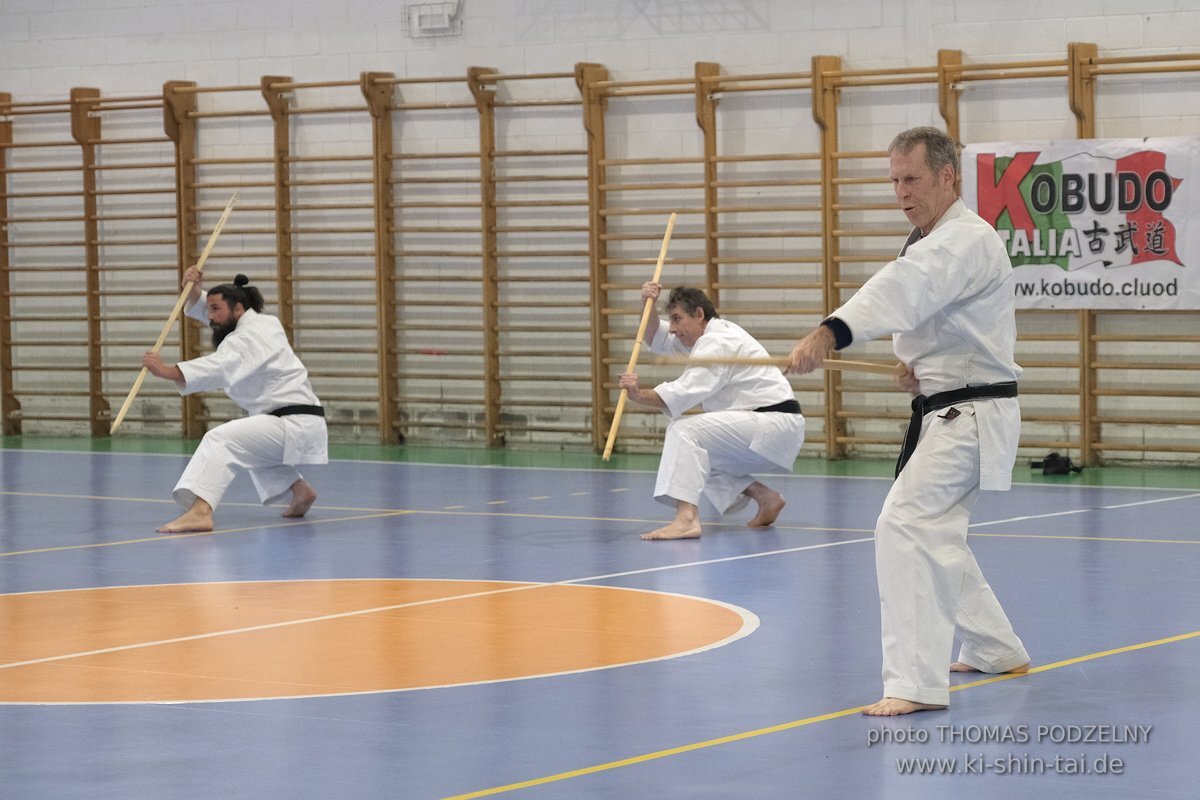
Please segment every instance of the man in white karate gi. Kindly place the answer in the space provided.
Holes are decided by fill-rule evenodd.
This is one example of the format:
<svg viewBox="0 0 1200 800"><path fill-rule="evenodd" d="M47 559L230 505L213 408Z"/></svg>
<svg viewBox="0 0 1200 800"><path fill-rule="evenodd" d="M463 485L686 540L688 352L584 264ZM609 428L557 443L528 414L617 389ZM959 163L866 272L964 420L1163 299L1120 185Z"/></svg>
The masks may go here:
<svg viewBox="0 0 1200 800"><path fill-rule="evenodd" d="M949 706L949 671L1026 672L1030 658L981 571L966 541L970 513L981 490L1009 490L1021 425L1016 382L1021 370L1014 360L1015 334L1014 277L1004 244L993 228L965 206L955 191L960 165L954 140L935 128L916 128L899 134L889 147L891 179L899 205L914 228L898 258L881 268L863 287L793 348L788 372L803 373L816 369L831 350L891 334L896 354L907 370L897 383L916 396L896 477L875 527L875 554L881 605L884 697L864 710L867 715L890 716ZM956 627L962 644L956 661L948 668Z"/></svg>
<svg viewBox="0 0 1200 800"><path fill-rule="evenodd" d="M751 476L756 472L789 472L804 440L805 421L789 383L777 366L689 365L676 380L660 383L652 389L640 387L636 373L624 373L619 380L632 401L657 408L670 416L654 492L655 499L676 508L675 518L667 525L643 535L644 540L698 538L702 531L698 508L702 493L721 514L736 512L753 499L758 511L748 524L751 528L771 526L786 503L780 494ZM708 297L700 289L679 287L671 291L667 303L668 325L664 326L655 314L648 319L645 340L652 352L701 358L767 358L767 350L741 327L719 317ZM642 298L657 300L662 288L658 283L643 284ZM705 413L683 417L684 411L701 404Z"/></svg>
<svg viewBox="0 0 1200 800"><path fill-rule="evenodd" d="M187 315L211 326L215 351L209 355L167 366L156 352L145 353L142 364L156 377L174 381L182 395L222 389L248 416L226 422L207 432L173 491L173 498L187 510L180 516L156 530L166 533L213 530L213 513L239 468L247 470L264 505L291 495L284 517L303 517L315 501L317 493L298 471L297 464L327 464L327 434L324 412L309 382L307 371L293 351L277 317L262 314L263 298L242 274L233 283L217 286L205 293L200 288L201 273L193 267L184 273L184 283L193 282Z"/></svg>

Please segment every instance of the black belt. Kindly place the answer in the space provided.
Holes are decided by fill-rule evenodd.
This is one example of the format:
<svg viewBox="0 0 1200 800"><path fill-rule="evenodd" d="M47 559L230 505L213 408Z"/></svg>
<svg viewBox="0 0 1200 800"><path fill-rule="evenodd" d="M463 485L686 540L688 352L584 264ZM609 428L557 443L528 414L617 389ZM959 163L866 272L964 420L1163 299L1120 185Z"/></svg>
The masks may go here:
<svg viewBox="0 0 1200 800"><path fill-rule="evenodd" d="M266 413L273 416L280 417L294 415L312 415L321 417L325 416L323 407L315 405L288 405L273 410Z"/></svg>
<svg viewBox="0 0 1200 800"><path fill-rule="evenodd" d="M777 412L793 414L802 414L801 406L794 398L771 405L752 409L756 412Z"/></svg>
<svg viewBox="0 0 1200 800"><path fill-rule="evenodd" d="M1018 383L1014 381L984 385L973 386L937 393L931 396L917 395L912 402L912 413L904 438L902 450L897 462L895 475L898 476L915 450L919 440L924 416L929 412L938 410L969 401L983 399L1013 398L1018 396Z"/></svg>

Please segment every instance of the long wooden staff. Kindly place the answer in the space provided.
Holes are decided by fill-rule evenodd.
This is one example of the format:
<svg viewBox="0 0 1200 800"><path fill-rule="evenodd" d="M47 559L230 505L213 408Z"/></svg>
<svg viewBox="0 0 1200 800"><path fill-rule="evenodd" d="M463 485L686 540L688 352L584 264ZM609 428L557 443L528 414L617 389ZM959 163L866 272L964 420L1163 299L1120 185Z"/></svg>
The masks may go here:
<svg viewBox="0 0 1200 800"><path fill-rule="evenodd" d="M789 364L790 358L769 356L765 357L714 357L710 358L700 357L695 358L684 356L664 356L656 359L654 363L691 366L696 365L708 365L775 366L784 368ZM891 365L841 359L824 359L822 367L827 370L853 371L897 376L903 373L904 369L900 364Z"/></svg>
<svg viewBox="0 0 1200 800"><path fill-rule="evenodd" d="M654 300L648 297L645 302L642 317L626 372L634 372L649 319L654 310ZM612 421L603 456L604 462L610 459L624 407L628 398L628 391L622 388ZM657 261L652 283L658 283L660 278L677 214L672 212L669 218Z"/></svg>
<svg viewBox="0 0 1200 800"><path fill-rule="evenodd" d="M219 236L220 232L232 211L237 197L236 191L230 199L212 232L195 266L201 273L208 257ZM156 353L160 350L176 321L195 283L190 281L185 285L164 327L151 351ZM122 423L149 372L145 366L140 372L121 408L110 427L110 435L116 432Z"/></svg>

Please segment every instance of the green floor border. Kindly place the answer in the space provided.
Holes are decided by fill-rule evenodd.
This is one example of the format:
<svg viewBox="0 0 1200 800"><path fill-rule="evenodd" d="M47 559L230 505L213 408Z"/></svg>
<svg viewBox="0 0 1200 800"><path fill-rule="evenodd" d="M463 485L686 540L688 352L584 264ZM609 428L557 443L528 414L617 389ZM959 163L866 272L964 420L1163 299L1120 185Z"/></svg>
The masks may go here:
<svg viewBox="0 0 1200 800"><path fill-rule="evenodd" d="M393 446L358 444L331 444L330 457L339 460L360 460L482 466L535 467L539 468L655 471L659 456L652 454L616 454L607 462L592 451L547 449L443 447L415 445ZM1085 469L1080 473L1062 476L1047 476L1029 466L1029 457L1018 458L1013 474L1014 482L1028 484L1099 486L1200 490L1200 466L1111 466ZM191 454L198 442L163 438L104 438L12 436L0 438L0 449L163 454ZM803 456L796 463L792 474L808 476L868 477L891 478L894 466L891 459L851 459L835 461Z"/></svg>

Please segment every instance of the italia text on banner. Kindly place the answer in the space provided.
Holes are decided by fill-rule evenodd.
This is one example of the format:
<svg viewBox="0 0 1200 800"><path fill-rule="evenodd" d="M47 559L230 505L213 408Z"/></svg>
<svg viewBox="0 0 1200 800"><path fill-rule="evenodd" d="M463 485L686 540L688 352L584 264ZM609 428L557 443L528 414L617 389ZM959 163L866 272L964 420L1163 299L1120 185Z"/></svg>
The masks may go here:
<svg viewBox="0 0 1200 800"><path fill-rule="evenodd" d="M1200 137L1135 138L975 144L964 148L963 159L963 201L997 229L1006 245L1014 270L1017 308L1102 309L1200 309Z"/></svg>

